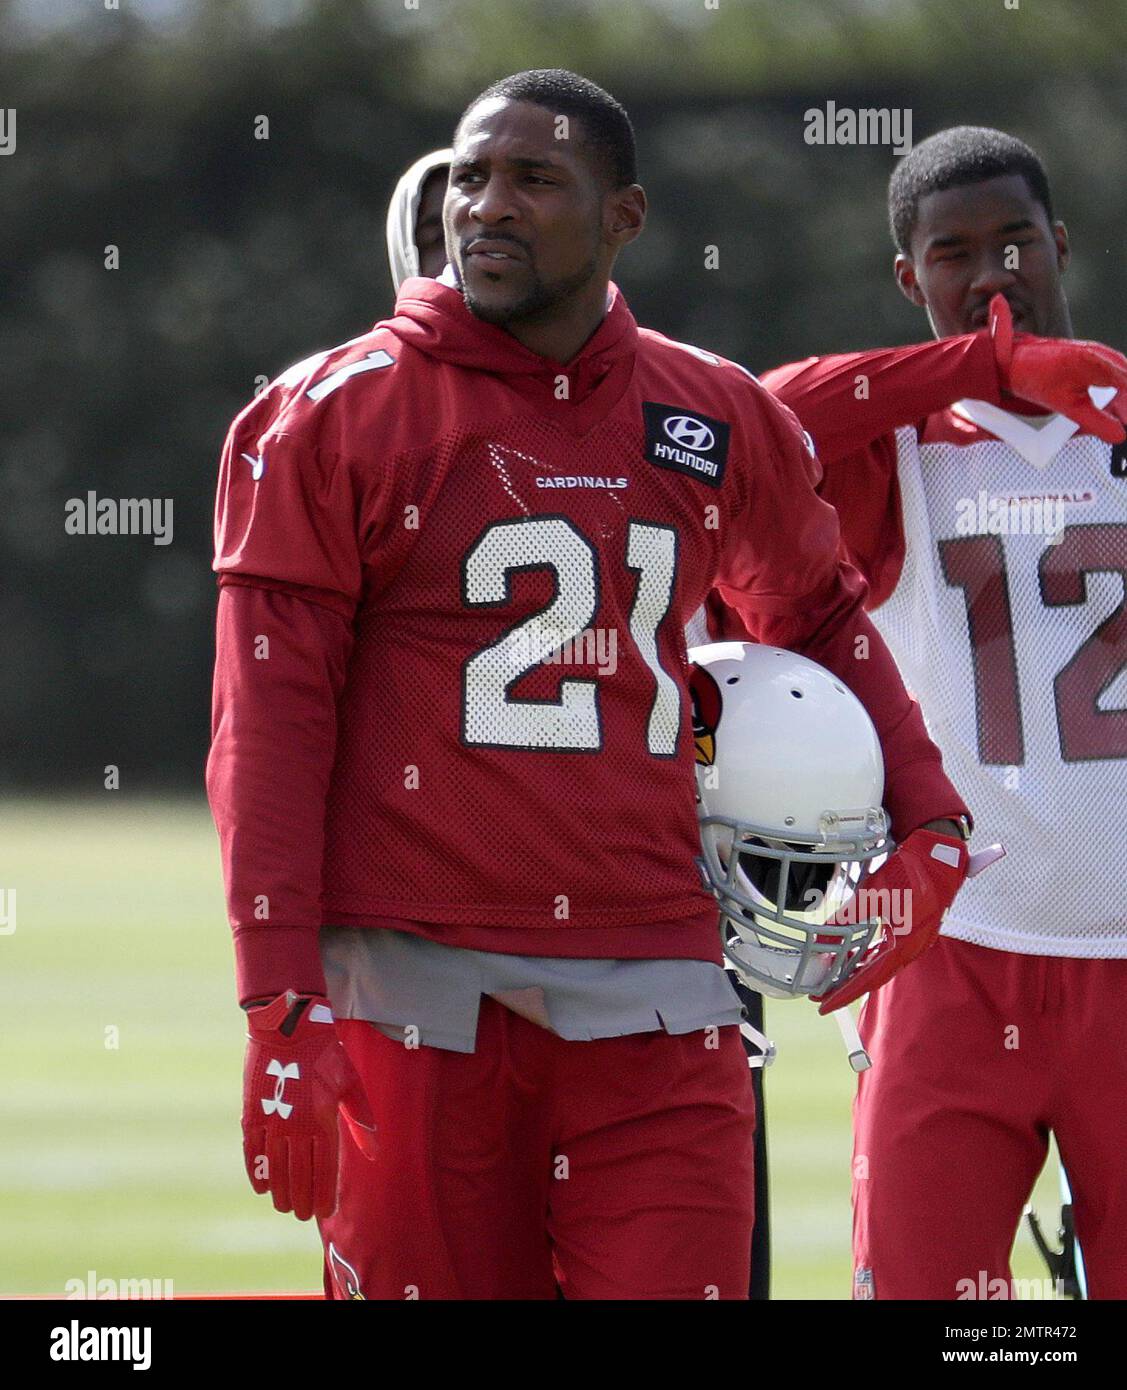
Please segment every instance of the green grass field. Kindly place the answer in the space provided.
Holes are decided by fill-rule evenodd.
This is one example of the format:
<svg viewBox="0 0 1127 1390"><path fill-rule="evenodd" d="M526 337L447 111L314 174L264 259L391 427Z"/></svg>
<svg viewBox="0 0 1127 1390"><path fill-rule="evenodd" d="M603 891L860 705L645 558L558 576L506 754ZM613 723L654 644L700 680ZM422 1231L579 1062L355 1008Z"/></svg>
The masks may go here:
<svg viewBox="0 0 1127 1390"><path fill-rule="evenodd" d="M0 1049L0 1294L56 1294L93 1269L100 1278L173 1280L176 1292L314 1290L320 1285L320 1250L315 1227L275 1213L266 1198L254 1197L243 1175L239 1129L242 1032L233 994L231 952L222 898L216 840L204 803L131 802L109 793L86 802L9 801L0 807L1 886L17 889L17 929L0 937L0 972L4 989ZM775 1298L846 1298L850 1292L849 1109L853 1080L835 1025L800 1002L772 1006L768 1023L780 1054L768 1077ZM1036 1200L1046 1228L1055 1225L1058 1208L1054 1160L1038 1184ZM1045 1273L1024 1230L1015 1253L1015 1275L1029 1280Z"/></svg>

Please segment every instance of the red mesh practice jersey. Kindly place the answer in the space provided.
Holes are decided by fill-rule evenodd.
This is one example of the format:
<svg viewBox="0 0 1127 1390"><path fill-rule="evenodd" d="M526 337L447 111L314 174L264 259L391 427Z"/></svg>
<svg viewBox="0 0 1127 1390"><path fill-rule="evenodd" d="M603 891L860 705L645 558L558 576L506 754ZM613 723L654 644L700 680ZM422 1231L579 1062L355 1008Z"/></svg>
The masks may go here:
<svg viewBox="0 0 1127 1390"><path fill-rule="evenodd" d="M361 338L291 368L236 419L224 450L215 525L220 601L214 739L208 774L247 989L278 984L277 969L312 968L310 929L325 923L408 928L454 944L549 955L719 958L715 907L700 883L684 625L715 584L759 639L800 650L837 672L865 700L885 744L889 807L900 829L963 809L863 607L864 583L839 557L837 515L813 491L821 473L794 418L737 365L639 329L615 289L601 327L569 366L550 362L468 313L459 290L417 279L402 287L395 317Z"/></svg>

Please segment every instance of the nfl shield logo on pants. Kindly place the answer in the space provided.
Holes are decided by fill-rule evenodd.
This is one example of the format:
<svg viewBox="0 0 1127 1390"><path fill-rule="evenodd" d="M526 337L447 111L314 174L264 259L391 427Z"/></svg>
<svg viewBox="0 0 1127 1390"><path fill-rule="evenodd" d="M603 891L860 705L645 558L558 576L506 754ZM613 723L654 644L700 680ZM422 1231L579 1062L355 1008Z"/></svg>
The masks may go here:
<svg viewBox="0 0 1127 1390"><path fill-rule="evenodd" d="M875 1299L875 1288L872 1268L860 1267L855 1270L854 1278L853 1299L863 1301L871 1301Z"/></svg>

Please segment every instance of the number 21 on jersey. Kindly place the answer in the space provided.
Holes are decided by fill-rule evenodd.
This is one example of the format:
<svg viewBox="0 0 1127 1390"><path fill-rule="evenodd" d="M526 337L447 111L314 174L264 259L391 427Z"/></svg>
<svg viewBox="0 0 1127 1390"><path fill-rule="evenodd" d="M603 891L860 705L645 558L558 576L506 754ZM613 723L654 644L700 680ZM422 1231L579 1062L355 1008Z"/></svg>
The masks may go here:
<svg viewBox="0 0 1127 1390"><path fill-rule="evenodd" d="M511 689L530 669L588 630L601 604L598 554L570 520L555 515L504 521L490 526L468 551L462 566L462 600L469 607L501 607L511 602L510 578L516 572L547 569L553 574L556 593L548 605L503 633L497 640L469 658L463 669L463 740L470 745L561 751L598 751L603 746L597 680L569 678L560 681L558 700L513 699ZM653 756L670 757L676 755L682 695L678 683L659 662L657 632L670 607L675 587L678 537L672 528L631 520L623 562L638 578L629 624L631 640L654 677L655 688L644 733L645 746Z"/></svg>

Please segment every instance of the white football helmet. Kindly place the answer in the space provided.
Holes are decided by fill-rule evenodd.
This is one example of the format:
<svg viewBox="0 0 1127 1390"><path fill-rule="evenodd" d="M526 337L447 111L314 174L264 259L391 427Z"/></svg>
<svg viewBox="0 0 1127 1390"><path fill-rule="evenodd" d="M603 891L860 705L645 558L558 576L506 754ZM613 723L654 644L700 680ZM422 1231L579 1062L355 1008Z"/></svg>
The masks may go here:
<svg viewBox="0 0 1127 1390"><path fill-rule="evenodd" d="M727 959L751 988L771 997L819 995L845 980L866 951L880 923L863 921L825 931L825 922L851 898L873 860L890 852L883 798L884 768L879 738L865 709L843 682L821 666L794 653L749 642L722 642L690 649L697 784L704 870L721 908L721 932Z"/></svg>

